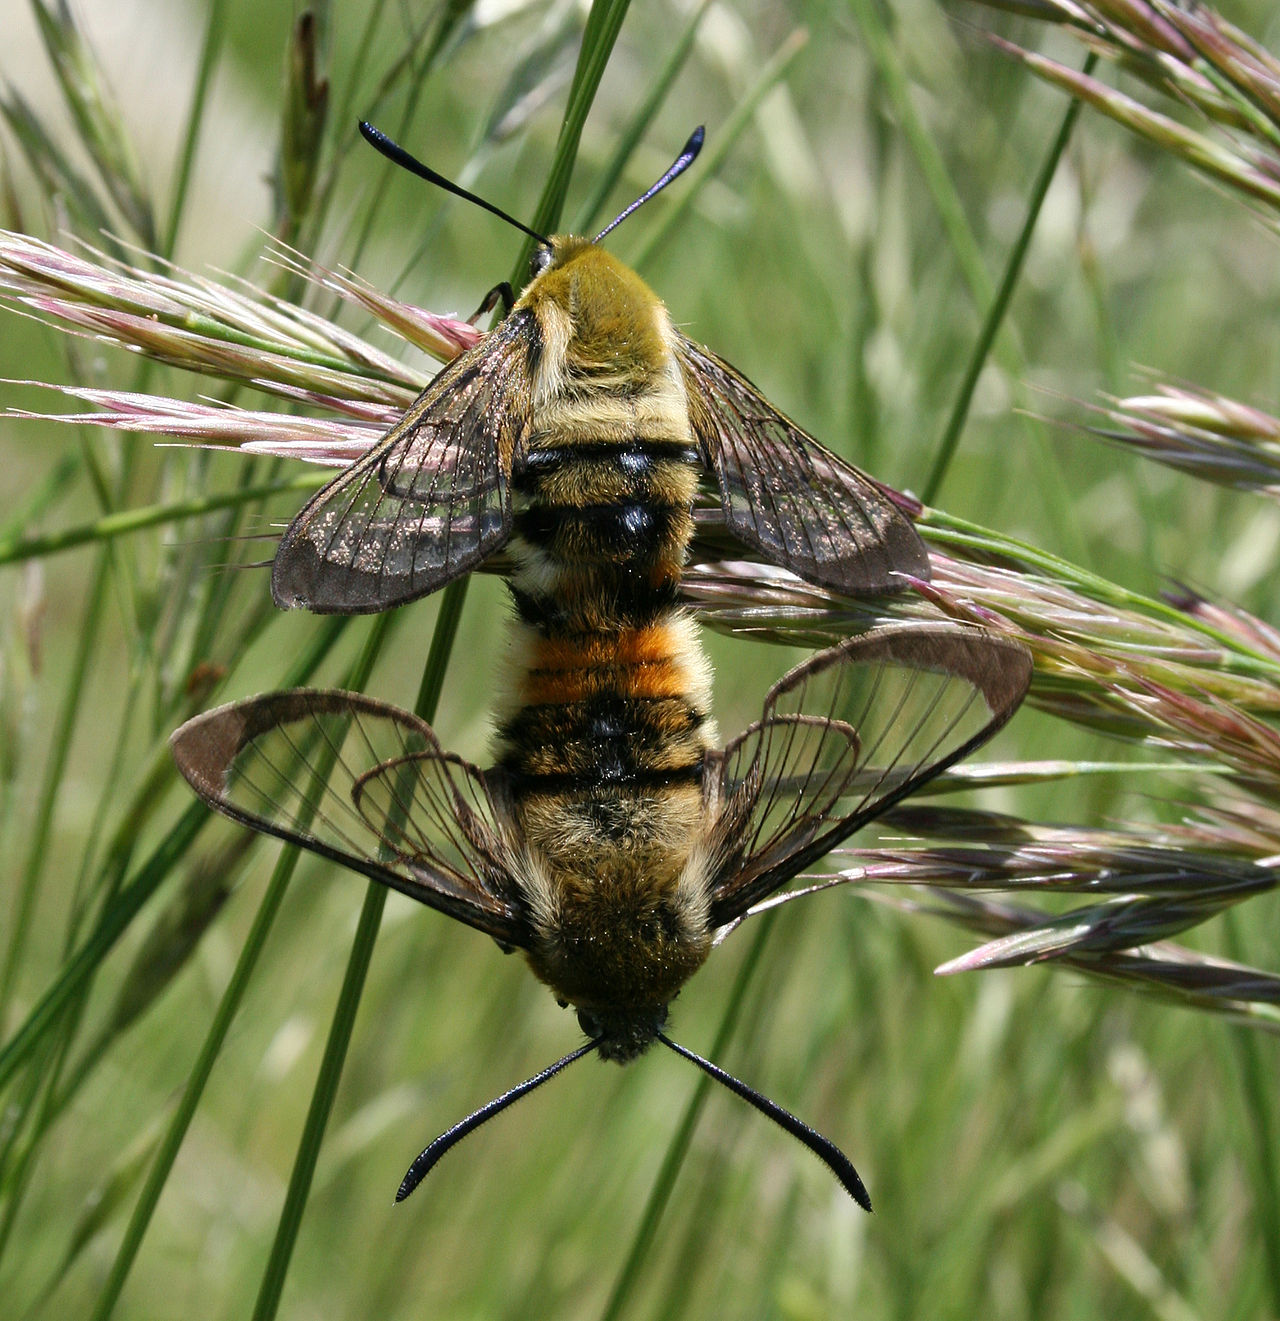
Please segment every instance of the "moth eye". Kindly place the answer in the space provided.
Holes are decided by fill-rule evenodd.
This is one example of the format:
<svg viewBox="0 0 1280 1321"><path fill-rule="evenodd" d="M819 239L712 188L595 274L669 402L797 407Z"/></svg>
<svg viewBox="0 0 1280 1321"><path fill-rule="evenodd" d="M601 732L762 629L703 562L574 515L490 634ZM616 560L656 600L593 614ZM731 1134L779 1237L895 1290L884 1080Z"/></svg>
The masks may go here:
<svg viewBox="0 0 1280 1321"><path fill-rule="evenodd" d="M533 252L530 259L530 279L535 278L539 275L552 263L552 249L548 246L539 246Z"/></svg>

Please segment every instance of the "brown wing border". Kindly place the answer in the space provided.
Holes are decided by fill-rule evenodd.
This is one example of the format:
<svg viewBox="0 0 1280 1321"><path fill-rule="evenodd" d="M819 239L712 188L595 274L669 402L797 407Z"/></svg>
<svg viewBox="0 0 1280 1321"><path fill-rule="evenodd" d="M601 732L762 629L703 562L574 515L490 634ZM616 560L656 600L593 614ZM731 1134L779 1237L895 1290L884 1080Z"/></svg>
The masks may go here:
<svg viewBox="0 0 1280 1321"><path fill-rule="evenodd" d="M530 938L527 923L508 895L497 892L490 877L502 849L499 842L482 849L470 834L473 851L467 875L436 858L407 860L388 840L389 851L402 859L403 871L388 861L353 852L285 821L276 821L241 806L229 796L227 782L237 758L256 739L286 725L310 721L319 732L318 717L354 715L392 722L423 742L422 751L416 754L419 771L436 762L468 777L473 791L485 801L496 820L504 811L482 771L454 755L442 751L430 725L410 713L360 694L337 690L295 689L280 691L215 708L186 722L170 738L171 751L180 772L205 804L240 825L284 841L343 866L496 938L503 946L527 948ZM326 778L325 784L308 789L319 794L317 806L328 799L347 812L361 812L356 803L345 803ZM512 867L505 878L510 894L518 894L518 882ZM443 780L456 792L447 770L442 771Z"/></svg>
<svg viewBox="0 0 1280 1321"><path fill-rule="evenodd" d="M1033 671L1031 653L1018 641L961 624L907 624L884 625L817 654L784 676L767 694L761 721L708 760L707 775L716 781L713 792L724 806L718 826L717 854L724 860L709 884L711 924L725 927L850 835L990 739L1013 716L1029 687ZM860 809L834 819L807 816L804 796L797 795L788 818L772 830L760 851L748 855L735 841L751 835L753 815L759 811L768 770L762 763L763 736L779 700L833 666L872 663L878 660L952 676L968 684L985 705L990 716L978 730L956 746L902 774L885 778L881 791L873 793ZM736 786L726 783L731 755L754 735L758 750ZM849 777L860 769L861 741L839 731L854 759L844 770ZM816 787L827 794L833 778L829 773ZM919 728L905 732L904 744Z"/></svg>

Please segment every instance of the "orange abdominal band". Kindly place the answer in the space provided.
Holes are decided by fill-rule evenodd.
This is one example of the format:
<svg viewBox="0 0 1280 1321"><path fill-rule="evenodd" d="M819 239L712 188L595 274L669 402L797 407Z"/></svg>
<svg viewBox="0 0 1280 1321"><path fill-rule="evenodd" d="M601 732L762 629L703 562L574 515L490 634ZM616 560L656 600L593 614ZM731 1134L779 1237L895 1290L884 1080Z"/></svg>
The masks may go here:
<svg viewBox="0 0 1280 1321"><path fill-rule="evenodd" d="M580 701L606 688L630 698L666 698L686 696L691 679L680 660L681 640L673 630L661 624L639 629L626 629L613 633L570 639L537 639L521 686L523 700L530 704L565 704Z"/></svg>

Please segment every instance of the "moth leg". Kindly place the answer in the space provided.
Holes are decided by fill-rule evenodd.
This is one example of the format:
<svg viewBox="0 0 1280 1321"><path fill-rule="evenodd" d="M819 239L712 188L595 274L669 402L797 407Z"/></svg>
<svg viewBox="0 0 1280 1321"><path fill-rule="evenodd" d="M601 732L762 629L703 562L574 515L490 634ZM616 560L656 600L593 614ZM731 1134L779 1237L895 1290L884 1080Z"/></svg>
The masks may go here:
<svg viewBox="0 0 1280 1321"><path fill-rule="evenodd" d="M468 318L468 324L475 326L480 318L493 310L498 303L502 302L504 319L510 312L515 302L512 286L509 282L503 281L491 289L485 296L480 305L472 316Z"/></svg>

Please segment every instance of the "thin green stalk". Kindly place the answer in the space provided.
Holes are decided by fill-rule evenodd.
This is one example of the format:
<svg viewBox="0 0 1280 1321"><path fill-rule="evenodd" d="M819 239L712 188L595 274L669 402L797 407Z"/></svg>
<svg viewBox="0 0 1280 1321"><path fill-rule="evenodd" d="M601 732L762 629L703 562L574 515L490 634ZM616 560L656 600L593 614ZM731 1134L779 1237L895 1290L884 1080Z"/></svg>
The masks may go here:
<svg viewBox="0 0 1280 1321"><path fill-rule="evenodd" d="M700 24L710 6L711 0L700 0L691 12L682 31L665 63L659 72L648 95L634 114L620 136L607 166L599 172L588 197L582 205L572 227L574 233L582 234L594 229L601 211L637 146L647 132L689 56Z"/></svg>
<svg viewBox="0 0 1280 1321"><path fill-rule="evenodd" d="M629 0L594 0L585 25L582 43L561 126L555 154L531 228L544 235L557 229L580 143L581 133L629 6ZM510 277L513 286L524 283L534 240L527 239Z"/></svg>
<svg viewBox="0 0 1280 1321"><path fill-rule="evenodd" d="M1081 109L1081 103L1074 99L1068 106L1048 154L1035 180L1021 231L1009 255L997 293L984 320L950 417L941 439L935 460L923 489L922 498L925 504L932 505L952 460L968 415L978 380L989 356L1018 280L1042 206ZM1092 54L1085 61L1084 74L1089 74L1097 63L1097 56Z"/></svg>
<svg viewBox="0 0 1280 1321"><path fill-rule="evenodd" d="M184 1085L183 1092L156 1154L92 1313L92 1321L103 1321L110 1316L124 1287L215 1064L240 1007L299 860L300 851L291 845L282 851L203 1044Z"/></svg>
<svg viewBox="0 0 1280 1321"><path fill-rule="evenodd" d="M372 881L368 888L295 1159L270 1256L263 1272L252 1321L268 1321L276 1315L337 1089L385 905L386 889ZM456 634L469 579L463 578L446 587L423 675L416 713L427 721L433 719ZM383 615L378 618L378 625L395 616Z"/></svg>
<svg viewBox="0 0 1280 1321"><path fill-rule="evenodd" d="M0 1086L4 1085L32 1052L130 924L173 867L183 856L208 819L207 809L197 802L187 810L104 912L91 935L62 967L55 981L34 1006L19 1029L0 1051Z"/></svg>
<svg viewBox="0 0 1280 1321"><path fill-rule="evenodd" d="M116 1305L205 1088L262 953L302 852L295 846L286 846L281 852L261 904L216 1013L183 1090L183 1094L161 1142L92 1315L92 1321L105 1321ZM398 617L386 614L379 618L362 653L341 684L349 690L364 690L386 634ZM321 777L327 776L328 770L322 763L316 773ZM303 683L310 676L298 676Z"/></svg>
<svg viewBox="0 0 1280 1321"><path fill-rule="evenodd" d="M99 555L90 587L87 606L69 676L62 707L54 727L44 779L34 812L32 833L15 905L11 914L3 965L0 969L0 1031L6 1027L16 971L25 945L34 908L39 879L47 851L58 789L61 784L84 691L88 667L96 652L96 643L105 594L108 565L105 550Z"/></svg>
<svg viewBox="0 0 1280 1321"><path fill-rule="evenodd" d="M0 104L0 114L20 152L46 195L59 197L67 221L84 232L101 234L104 249L117 259L125 259L127 250L112 234L114 221L100 201L96 192L41 123L34 108L19 94L15 94L10 82L5 99Z"/></svg>
<svg viewBox="0 0 1280 1321"><path fill-rule="evenodd" d="M8 1099L4 1121L4 1140L3 1149L0 1153L0 1189L8 1190L10 1183L10 1171L14 1154L22 1135L21 1127L24 1119L34 1105L43 1083L49 1060L62 1043L52 1040L44 1044L48 1048L45 1056L40 1059L39 1066L28 1071L21 1081L21 1086L15 1089L17 1094Z"/></svg>
<svg viewBox="0 0 1280 1321"><path fill-rule="evenodd" d="M58 500L72 489L80 473L81 463L79 455L67 451L48 472L39 478L23 499L12 508L0 526L0 542L16 537L24 530L43 517Z"/></svg>
<svg viewBox="0 0 1280 1321"><path fill-rule="evenodd" d="M933 202L975 307L982 308L991 305L993 290L978 243L964 213L962 203L934 140L917 111L903 63L876 8L866 0L848 0L892 107L895 122L900 129ZM1021 420L1027 440L1041 448L1044 456L1036 468L1037 484L1045 494L1045 508L1061 543L1075 550L1080 538L1060 514L1061 503L1056 494L1065 484L1055 450L1046 443L1043 425L1024 409ZM997 336L991 351L1014 384L1016 401L1023 403L1026 362L1013 335Z"/></svg>
<svg viewBox="0 0 1280 1321"><path fill-rule="evenodd" d="M63 956L67 956L74 947L83 920L89 910L90 876L96 846L105 834L105 824L109 811L118 798L133 713L138 697L139 685L136 679L131 677L108 766L86 838L87 842L72 892L64 935ZM110 895L126 870L137 836L136 831L131 831L128 838L128 852L121 855L121 866L113 876L105 876L105 869L99 872L96 892ZM144 802L151 804L156 801L156 786L144 783Z"/></svg>
<svg viewBox="0 0 1280 1321"><path fill-rule="evenodd" d="M95 928L82 946L65 962L53 984L37 1002L13 1037L0 1050L0 1087L4 1086L35 1048L54 1021L94 971L168 873L182 857L209 818L208 809L196 801L184 813L100 917ZM345 617L328 618L282 683L284 687L294 686L310 673L337 640L348 621Z"/></svg>
<svg viewBox="0 0 1280 1321"><path fill-rule="evenodd" d="M989 303L992 296L992 286L979 246L968 223L963 207L934 139L917 112L911 95L907 76L875 4L868 0L847 0L866 47L891 104L896 125L900 128L932 199L975 305L980 307Z"/></svg>
<svg viewBox="0 0 1280 1321"><path fill-rule="evenodd" d="M578 148L582 128L630 0L596 0L586 22L576 72L563 119L556 151L538 207L530 227L546 235L557 228ZM518 289L527 281L529 259L533 244L532 238L522 244L508 281ZM453 6L442 15L440 28L428 56L428 67L436 59L443 44L446 26L450 32L459 7ZM347 263L356 265L371 235L375 211L369 210ZM407 124L424 78L420 78L401 118L402 129ZM388 161L381 176L382 182L375 195L381 195L393 167ZM419 256L430 247L431 235L426 235L419 250ZM416 264L416 257L406 269Z"/></svg>
<svg viewBox="0 0 1280 1321"><path fill-rule="evenodd" d="M55 1088L70 1051L82 1006L77 1004L72 1006L59 1025L61 1034L48 1042L48 1055L40 1068L31 1071L26 1092L22 1100L24 1114L39 1100L34 1135L21 1151L15 1164L10 1168L12 1153L19 1135L19 1128L15 1126L12 1138L6 1145L0 1180L6 1192L4 1211L0 1218L0 1263L4 1257L35 1168L40 1132L53 1107Z"/></svg>
<svg viewBox="0 0 1280 1321"><path fill-rule="evenodd" d="M414 708L416 714L428 722L434 719L442 689L448 661L457 632L470 580L468 576L450 584L443 594L433 634L431 647L424 669Z"/></svg>
<svg viewBox="0 0 1280 1321"><path fill-rule="evenodd" d="M691 1144L693 1135L710 1091L712 1079L702 1074L665 1154L627 1255L602 1314L602 1321L619 1321L656 1236L657 1229L672 1195L674 1184ZM739 1020L747 991L761 960L771 927L771 913L759 917L754 937L736 977L710 1053L713 1061L722 1058Z"/></svg>
<svg viewBox="0 0 1280 1321"><path fill-rule="evenodd" d="M110 482L95 444L103 434L81 427L78 434L83 469L105 517L114 517L119 510L128 508L131 502L128 491L132 451L127 448L122 456L114 482ZM140 590L136 564L113 547L107 546L108 581L118 594L125 632L136 637Z"/></svg>
<svg viewBox="0 0 1280 1321"><path fill-rule="evenodd" d="M386 0L375 0L368 5L363 27L350 68L342 83L341 100L336 107L333 122L339 133L347 133L356 117L352 109L357 89L363 87L365 66L372 48L376 30L386 6ZM314 208L309 221L313 234L323 219L323 207ZM322 192L322 198L327 202L327 196Z"/></svg>
<svg viewBox="0 0 1280 1321"><path fill-rule="evenodd" d="M165 790L172 781L172 759L164 742L154 748L150 764L144 772L131 801L121 817L108 842L94 883L98 892L112 895L126 872L137 840L145 824L157 808ZM79 938L78 932L90 909L77 893L69 934L72 945ZM70 954L70 943L63 954Z"/></svg>
<svg viewBox="0 0 1280 1321"><path fill-rule="evenodd" d="M88 480L89 488L103 513L109 513L118 508L118 502L113 500L108 475L103 465L103 460L94 444L87 436L84 428L78 428L76 434L79 447L82 468Z"/></svg>
<svg viewBox="0 0 1280 1321"><path fill-rule="evenodd" d="M323 476L312 473L290 479L187 500L123 510L87 524L38 537L15 537L0 542L0 565L43 557L92 542L105 541L144 529L200 516L217 510L234 508L281 493L299 491L310 493L324 480Z"/></svg>
<svg viewBox="0 0 1280 1321"><path fill-rule="evenodd" d="M691 1298L696 1316L700 1284L717 1270L698 1234L679 1234L679 1225L719 1224L730 1188L741 1174L731 1158L717 1158L706 1169L700 1169L694 1186L686 1190L679 1201L679 1222L669 1227L667 1238L675 1240L662 1261L666 1279L658 1285L662 1306L653 1313L653 1321L670 1321L689 1315ZM745 1013L749 1022L761 1024L772 1009L771 1001L776 993L768 977L756 976L741 1000L740 1016ZM764 1032L751 1032L736 1056L735 1072L747 1077L757 1076L761 1067L761 1055L770 1049ZM826 1045L817 1038L807 1043L806 1057L791 1074L802 1079L820 1074ZM757 1117L744 1107L737 1107L730 1119L739 1125L754 1126ZM787 1259L786 1244L775 1241L770 1244L780 1263ZM721 1127L717 1138L722 1152L732 1136ZM799 1199L802 1180L792 1181L790 1198Z"/></svg>
<svg viewBox="0 0 1280 1321"><path fill-rule="evenodd" d="M295 1161L270 1256L261 1281L251 1321L268 1321L276 1315L327 1124L350 1041L350 1037L386 901L386 889L374 882L369 883Z"/></svg>
<svg viewBox="0 0 1280 1321"><path fill-rule="evenodd" d="M110 1039L102 1038L99 1049L83 1059L68 1086L59 1089L62 1073L89 991L92 978L86 978L75 999L58 1022L61 1035L57 1058L44 1081L45 1089L32 1134L24 1150L15 1177L10 1181L11 1191L4 1219L0 1224L0 1255L18 1212L42 1137L93 1068ZM167 747L161 745L132 805L122 820L108 848L98 879L98 888L108 895L108 905L129 861L141 825L160 800L164 786L172 779L172 766ZM300 665L294 669L289 686L306 680L324 658L338 631L331 627L320 634L318 644L307 650ZM15 1123L4 1154L6 1162L20 1129ZM73 912L68 932L68 954L73 940L77 913ZM27 1112L25 1104L18 1115Z"/></svg>
<svg viewBox="0 0 1280 1321"><path fill-rule="evenodd" d="M1277 1131L1275 1083L1275 1043L1248 1027L1232 1027L1228 1033L1229 1046L1243 1082L1241 1103L1252 1129L1254 1157L1244 1162L1255 1199L1253 1222L1262 1245L1264 1272L1270 1312L1280 1316L1280 1135ZM1248 956L1241 935L1239 914L1231 912L1224 918L1229 956L1240 963Z"/></svg>
<svg viewBox="0 0 1280 1321"><path fill-rule="evenodd" d="M44 1091L32 1125L32 1133L20 1157L15 1175L7 1181L10 1196L0 1227L0 1257L4 1253L11 1230L21 1206L44 1134L62 1110L60 1084L92 985L92 977L87 977L51 1032L59 1036L50 1055L52 1065L31 1070L32 1077ZM98 877L97 890L104 895L104 908L110 905L131 858L140 823L159 799L162 783L172 775L166 749L162 749L164 764L160 775L155 766L144 781L134 805L115 834ZM36 1093L32 1088L25 1102L18 1105L0 1162L0 1168L7 1166ZM64 959L70 956L86 908L79 900L79 882L76 901L72 905L64 941Z"/></svg>
<svg viewBox="0 0 1280 1321"><path fill-rule="evenodd" d="M632 263L642 270L671 233L675 232L694 203L699 188L714 176L738 138L750 122L762 100L784 76L807 42L807 35L802 29L792 32L761 70L755 82L742 98L701 156L696 176L687 187L682 188L675 203L663 209L660 222L649 232Z"/></svg>
<svg viewBox="0 0 1280 1321"><path fill-rule="evenodd" d="M81 1020L91 987L91 979L86 979L78 994L59 1019L51 1034L57 1035L49 1057L53 1063L30 1070L32 1086L24 1099L15 1106L9 1135L0 1159L0 1169L7 1168L38 1089L43 1088L38 1110L32 1123L32 1133L21 1153L13 1174L4 1178L8 1196L3 1217L0 1221L0 1260L4 1256L12 1229L25 1197L43 1136L61 1111L61 1081ZM64 935L64 959L74 947L79 920L84 914L81 891L88 865L87 852ZM100 887L110 901L131 857L135 834L129 833L127 852L117 858L118 865L100 877ZM122 750L128 719L126 714L117 740L117 753ZM104 791L99 806L104 812L109 800L109 791ZM136 696L136 682L132 685L127 707L131 707ZM115 775L109 775L105 783L114 783ZM96 829L90 831L90 838L96 837Z"/></svg>
<svg viewBox="0 0 1280 1321"><path fill-rule="evenodd" d="M314 252L317 248L328 218L341 170L352 148L364 140L354 131L357 117L352 108L357 95L364 96L365 69L387 1L374 0L369 6L351 67L341 85L342 100L328 124L328 160L315 188L315 199L296 244L301 252ZM360 118L377 116L376 104L364 104ZM365 224L371 224L376 204L366 212ZM335 311L341 299L330 305ZM354 254L348 264L355 264Z"/></svg>
<svg viewBox="0 0 1280 1321"><path fill-rule="evenodd" d="M202 123L213 75L225 32L226 0L211 0L197 74L176 169L170 210L163 232L160 250L161 257L171 258L176 248L177 237L184 211Z"/></svg>
<svg viewBox="0 0 1280 1321"><path fill-rule="evenodd" d="M418 38L397 62L363 114L376 118L380 107L396 81L407 73L412 75L409 80L409 91L401 112L397 133L402 136L412 118L438 57L462 16L464 8L453 1L442 6L433 22L424 25ZM376 199L381 197L396 166L388 160L383 166L377 187L371 195L373 203L366 212L360 232L346 261L351 267L357 265L371 237L377 210ZM414 58L419 46L426 42L426 52L420 67L414 68ZM321 211L327 211L332 189L322 200ZM354 144L363 140L353 131L349 141Z"/></svg>
<svg viewBox="0 0 1280 1321"><path fill-rule="evenodd" d="M36 819L4 966L0 974L0 1024L4 1023L18 960L25 941L44 864L56 801L81 710L88 660L96 651L108 581L116 581L122 593L121 605L127 622L136 619L137 579L131 565L120 565L114 547L106 545L100 558L79 637L66 697L51 743L50 761L36 811ZM76 993L48 1023L48 1031L60 1035L50 1071L35 1069L45 1090L35 1122L35 1133L23 1154L13 1182L4 1220L0 1225L0 1254L4 1249L23 1198L36 1146L52 1112L53 1098L78 1027L91 979L87 974ZM94 449L82 438L81 459L104 509L113 509L126 500L129 464L123 462L112 493ZM4 1147L3 1161L8 1164L36 1093L31 1088L25 1104L19 1106ZM127 854L119 859L119 870L104 884L108 908L129 859ZM74 941L77 912L73 904L67 930L67 953Z"/></svg>
<svg viewBox="0 0 1280 1321"><path fill-rule="evenodd" d="M233 598L238 567L215 573L205 570L199 588L199 601L195 611L196 627L192 630L181 666L177 667L177 674L188 675L205 658L214 653L224 618ZM240 630L240 646L242 651L277 614L267 593L259 593L254 616ZM210 530L209 535L229 548L242 531L249 509L248 504L229 510L216 528ZM251 461L237 482L237 489L242 491L254 486L258 466ZM270 465L269 479L276 482L283 461L277 460ZM173 714L171 703L162 714L167 718Z"/></svg>

